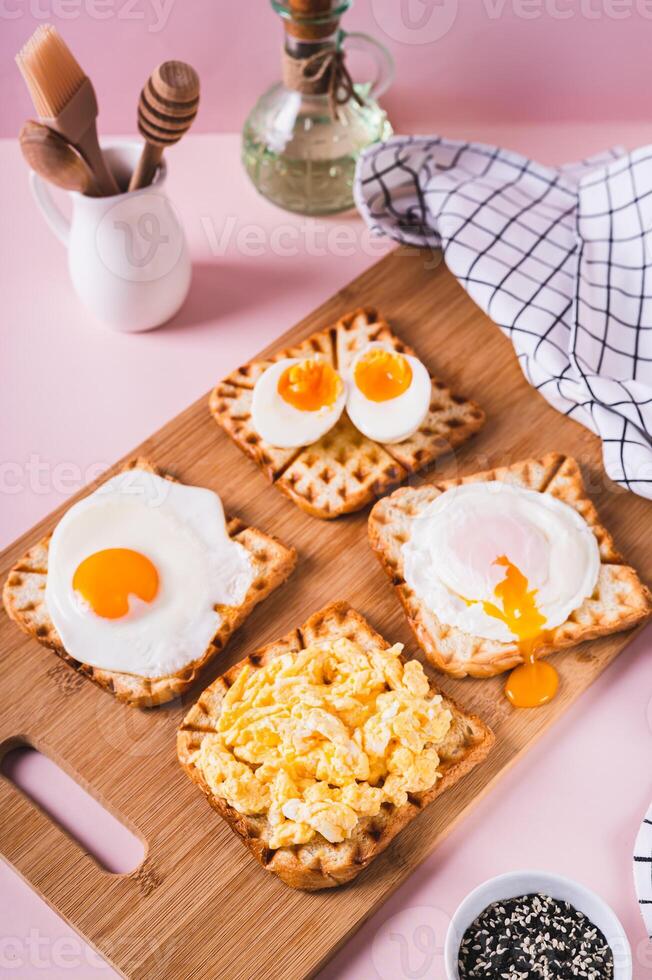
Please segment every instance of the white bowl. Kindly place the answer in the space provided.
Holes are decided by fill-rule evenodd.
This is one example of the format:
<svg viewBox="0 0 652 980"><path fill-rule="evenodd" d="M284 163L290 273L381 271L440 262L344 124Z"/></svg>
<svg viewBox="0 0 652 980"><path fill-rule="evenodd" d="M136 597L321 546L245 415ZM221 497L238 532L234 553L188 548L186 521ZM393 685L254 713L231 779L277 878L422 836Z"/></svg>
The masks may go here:
<svg viewBox="0 0 652 980"><path fill-rule="evenodd" d="M632 962L630 946L622 925L610 907L597 895L582 885L570 879L549 873L533 871L523 871L500 875L481 884L464 899L453 916L446 937L444 953L446 971L448 980L459 980L458 963L459 946L467 929L486 907L497 901L501 901L527 894L540 893L568 902L585 915L600 929L611 946L614 957L614 980L632 980Z"/></svg>

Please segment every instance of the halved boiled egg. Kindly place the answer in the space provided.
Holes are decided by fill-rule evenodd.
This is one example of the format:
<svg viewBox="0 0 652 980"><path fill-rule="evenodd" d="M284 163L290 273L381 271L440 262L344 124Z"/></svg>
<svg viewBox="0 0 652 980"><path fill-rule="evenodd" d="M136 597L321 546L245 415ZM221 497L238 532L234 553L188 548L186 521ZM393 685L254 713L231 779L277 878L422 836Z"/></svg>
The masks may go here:
<svg viewBox="0 0 652 980"><path fill-rule="evenodd" d="M351 365L347 403L347 413L358 430L369 438L382 443L397 443L409 438L420 426L428 413L431 396L431 381L425 366L415 357L395 351L389 344L378 342L369 345L354 357Z"/></svg>
<svg viewBox="0 0 652 980"><path fill-rule="evenodd" d="M134 469L116 475L87 497L72 506L57 525L49 544L45 600L49 615L68 654L78 661L103 669L154 678L172 675L202 657L222 622L220 606L241 604L255 575L248 551L229 537L219 496L207 489L175 483L144 470Z"/></svg>
<svg viewBox="0 0 652 980"><path fill-rule="evenodd" d="M342 413L346 402L346 389L341 377L328 361L315 357L301 359L283 359L270 366L261 376L254 387L252 406L252 422L255 429L262 438L271 445L280 448L293 448L311 444L320 438L335 425Z"/></svg>

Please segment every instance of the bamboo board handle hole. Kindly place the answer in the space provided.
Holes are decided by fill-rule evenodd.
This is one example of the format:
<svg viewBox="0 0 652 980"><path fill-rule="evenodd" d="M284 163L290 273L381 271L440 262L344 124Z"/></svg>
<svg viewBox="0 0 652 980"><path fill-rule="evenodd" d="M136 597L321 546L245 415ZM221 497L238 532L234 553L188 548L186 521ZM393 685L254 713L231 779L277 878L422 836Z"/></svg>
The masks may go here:
<svg viewBox="0 0 652 980"><path fill-rule="evenodd" d="M12 740L0 763L0 772L33 804L43 812L85 852L91 855L103 870L112 874L132 874L145 860L146 844L118 819L55 762L32 746Z"/></svg>

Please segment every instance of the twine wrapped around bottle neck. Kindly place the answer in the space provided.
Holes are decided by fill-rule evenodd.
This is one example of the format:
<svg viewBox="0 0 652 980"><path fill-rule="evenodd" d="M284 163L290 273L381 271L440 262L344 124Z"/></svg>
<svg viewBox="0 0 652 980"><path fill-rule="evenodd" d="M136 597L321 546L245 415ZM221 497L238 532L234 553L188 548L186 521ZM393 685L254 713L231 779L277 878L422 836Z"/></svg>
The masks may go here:
<svg viewBox="0 0 652 980"><path fill-rule="evenodd" d="M330 114L333 119L339 119L339 107L354 99L360 106L364 105L364 101L355 89L353 80L345 63L345 53L338 44L334 43L323 47L306 58L301 58L291 55L288 51L284 51L283 62L283 81L286 88L308 95L327 95Z"/></svg>

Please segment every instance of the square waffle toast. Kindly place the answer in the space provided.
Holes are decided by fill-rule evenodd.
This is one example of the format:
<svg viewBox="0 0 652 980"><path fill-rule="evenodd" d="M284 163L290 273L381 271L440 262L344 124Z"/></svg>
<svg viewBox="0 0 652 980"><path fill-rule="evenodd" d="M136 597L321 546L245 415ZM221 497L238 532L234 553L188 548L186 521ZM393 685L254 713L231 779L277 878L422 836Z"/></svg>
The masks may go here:
<svg viewBox="0 0 652 980"><path fill-rule="evenodd" d="M319 835L309 843L270 849L267 845L269 838L269 824L266 815L249 816L239 813L222 798L212 793L197 762L203 738L216 730L223 698L245 665L255 669L286 653L297 653L314 642L345 637L364 646L374 645L386 648L390 645L347 602L335 602L313 615L298 629L256 651L215 680L204 692L185 718L178 733L177 746L179 761L191 780L197 784L212 806L224 819L265 869L276 874L289 886L306 890L316 890L341 885L354 879L424 807L456 783L486 757L495 739L488 727L476 717L466 714L446 697L443 703L452 713L452 724L444 741L438 748L441 777L430 790L410 795L408 802L400 808L386 803L376 816L361 818L349 839L334 844ZM431 694L439 693L431 682Z"/></svg>
<svg viewBox="0 0 652 980"><path fill-rule="evenodd" d="M34 545L10 571L3 590L4 609L21 629L55 652L73 668L110 692L119 700L138 707L150 707L173 699L189 688L205 665L224 649L231 635L247 618L255 606L286 580L296 564L296 552L256 528L248 527L236 518L226 519L230 536L246 548L250 555L255 571L255 576L242 604L238 606L223 606L218 609L223 619L220 628L201 657L176 674L158 678L147 678L121 672L100 669L73 659L66 651L51 619L45 601L45 590L47 577L49 535ZM166 476L145 459L135 459L124 468L147 470L161 476Z"/></svg>
<svg viewBox="0 0 652 980"><path fill-rule="evenodd" d="M500 468L417 488L402 488L377 503L371 512L368 526L370 543L396 590L416 639L430 663L438 669L455 676L489 677L511 669L524 661L515 642L507 643L475 636L441 622L423 603L404 580L402 546L410 536L412 523L437 496L454 486L477 481L500 481L554 496L575 508L590 526L598 542L601 563L598 581L594 593L563 623L550 632L550 639L539 647L535 656L543 656L597 637L631 628L646 619L652 611L650 592L618 553L608 530L600 523L597 511L586 492L578 464L572 457L552 452L539 459L530 459Z"/></svg>
<svg viewBox="0 0 652 980"><path fill-rule="evenodd" d="M414 355L414 351L402 342L375 310L365 307L342 317L334 326L318 332L293 347L280 351L268 359L255 360L236 370L216 386L210 397L210 409L214 418L244 453L260 467L270 481L307 513L318 518L329 519L358 510L387 492L410 474L430 465L434 460L459 446L482 427L485 415L475 403L451 392L443 382L433 377L430 410L415 434L399 444L382 444L369 439L357 430L344 412L337 424L318 441L309 446L282 450L266 443L254 429L251 417L253 390L257 380L272 363L283 358L321 357L345 375L356 354L371 342L387 342L398 352Z"/></svg>

